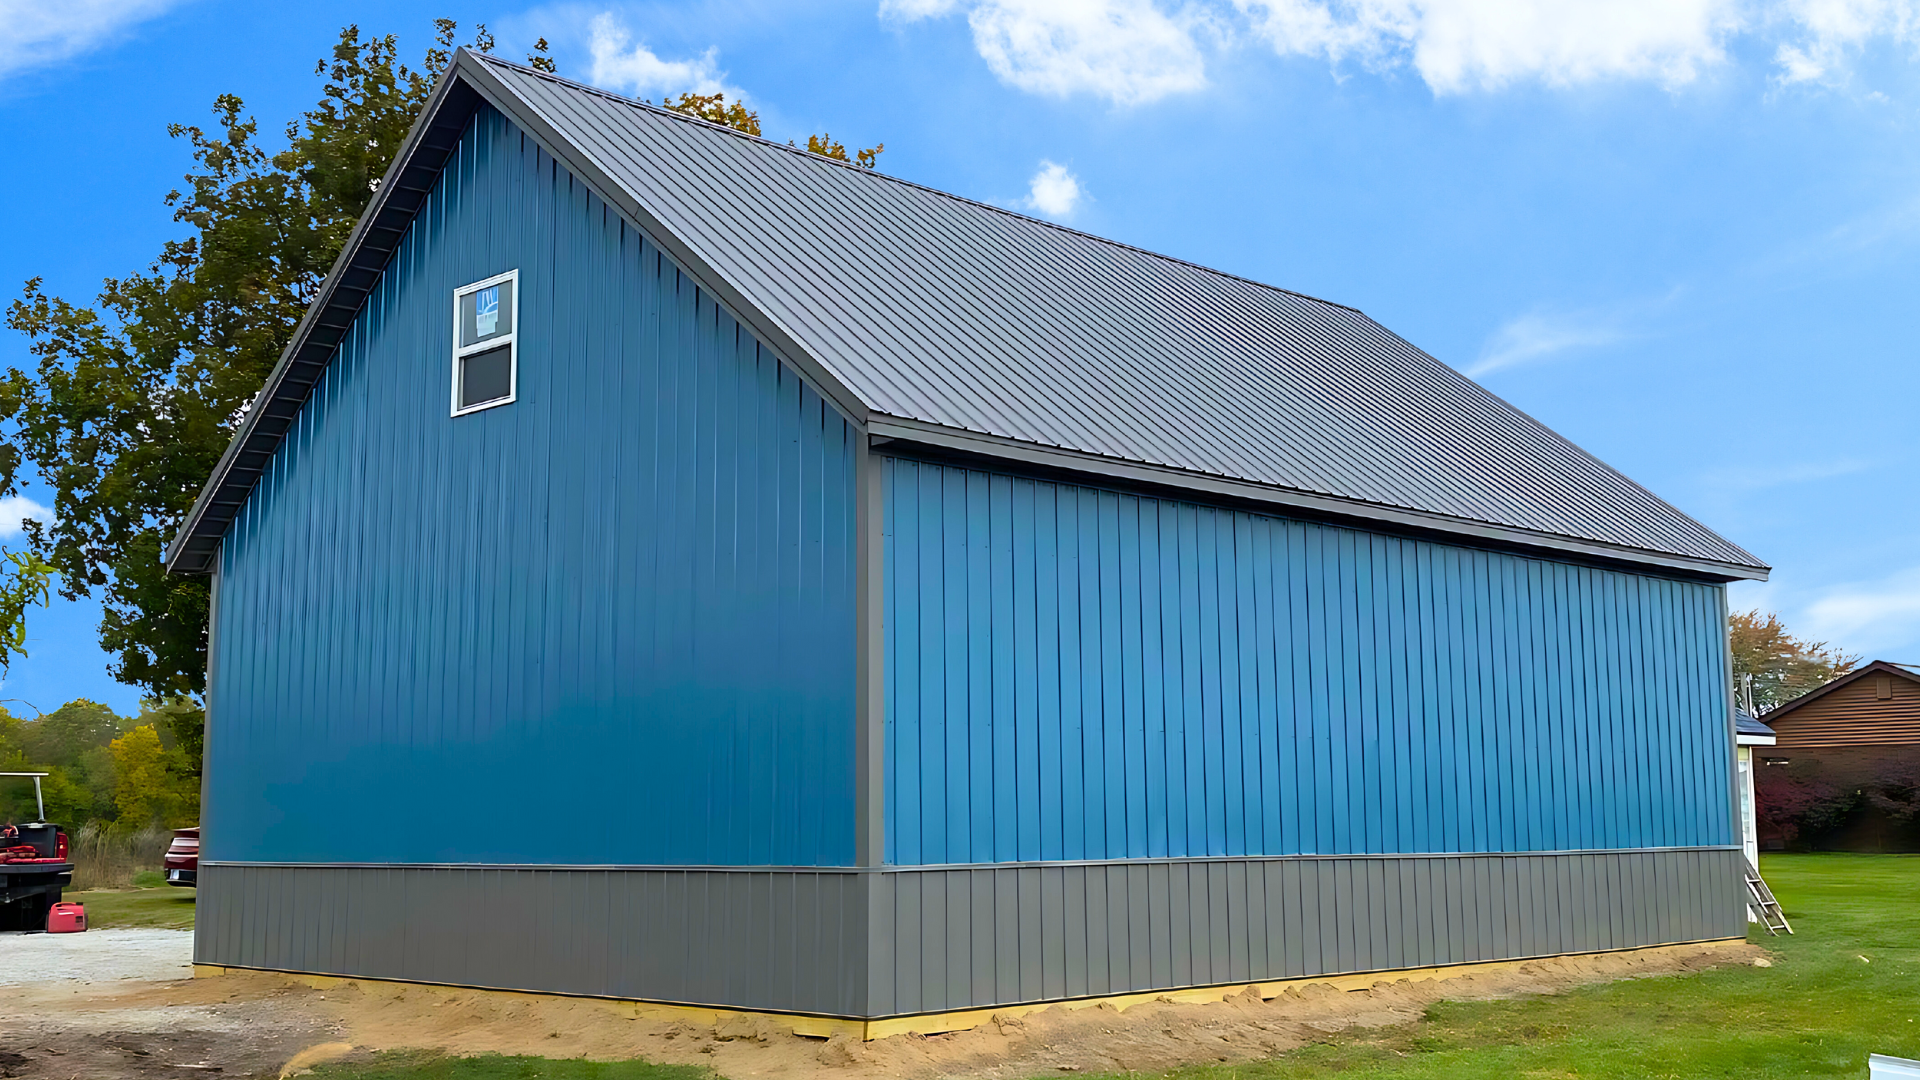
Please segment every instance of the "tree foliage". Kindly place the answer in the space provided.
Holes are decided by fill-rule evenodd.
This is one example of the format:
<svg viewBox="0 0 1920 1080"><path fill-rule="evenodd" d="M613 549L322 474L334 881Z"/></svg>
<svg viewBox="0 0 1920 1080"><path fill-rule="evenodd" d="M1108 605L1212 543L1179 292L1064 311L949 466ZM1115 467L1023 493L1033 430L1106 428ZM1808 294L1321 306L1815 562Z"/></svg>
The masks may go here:
<svg viewBox="0 0 1920 1080"><path fill-rule="evenodd" d="M1730 619L1732 663L1736 679L1751 675L1753 703L1759 711L1765 712L1854 670L1862 658L1845 654L1824 642L1813 642L1793 636L1776 615L1755 610L1734 613Z"/></svg>
<svg viewBox="0 0 1920 1080"><path fill-rule="evenodd" d="M878 155L885 151L884 143L869 148L856 151L854 157L850 159L845 146L831 138L830 134L824 133L818 135L809 135L807 148L810 152L844 162L850 162L866 169L875 169Z"/></svg>
<svg viewBox="0 0 1920 1080"><path fill-rule="evenodd" d="M552 74L557 72L557 65L550 53L550 46L546 38L540 36L537 40L532 52L527 55L527 62L532 68Z"/></svg>
<svg viewBox="0 0 1920 1080"><path fill-rule="evenodd" d="M730 127L756 137L763 136L758 112L747 110L739 100L728 102L723 92L703 96L690 91L681 94L678 99L662 98L661 107L720 125ZM833 140L829 133L808 136L806 150L821 156L871 169L876 168L878 156L885 150L884 143L857 151L850 157L844 144ZM789 145L799 145L790 139Z"/></svg>
<svg viewBox="0 0 1920 1080"><path fill-rule="evenodd" d="M728 102L722 92L704 96L687 91L677 99L663 98L661 104L664 108L716 124L733 128L757 137L763 135L757 112L747 110L740 101Z"/></svg>
<svg viewBox="0 0 1920 1080"><path fill-rule="evenodd" d="M135 828L156 824L168 827L179 827L198 821L198 790L180 782L179 750L165 746L155 725L149 723L139 725L111 742L109 747L115 769L114 801L120 825Z"/></svg>
<svg viewBox="0 0 1920 1080"><path fill-rule="evenodd" d="M204 712L189 698L167 700L146 700L137 716L124 718L103 704L81 699L36 718L24 719L0 709L0 771L36 771L50 773L42 782L48 819L75 828L89 822L136 829L157 822L170 825L189 824L198 813L199 774ZM0 822L26 820L36 814L31 781L0 781ZM153 733L152 743L143 735L127 741L142 728Z"/></svg>
<svg viewBox="0 0 1920 1080"><path fill-rule="evenodd" d="M105 611L99 634L116 678L164 698L204 690L208 589L204 579L168 576L159 562L164 550L269 374L450 57L457 26L444 19L419 71L400 63L394 36L364 38L350 26L315 71L326 80L319 103L285 128L285 149L271 151L239 96L222 94L214 103L214 127L174 125L169 132L186 143L195 167L165 200L186 235L167 242L148 270L106 281L91 308L47 294L36 276L9 310L8 324L28 337L36 366L0 375L0 420L10 434L0 445L0 494L15 494L28 474L53 491L55 522L29 533L30 565L12 559L14 585L0 596L0 633L16 652L39 567L51 568L62 596L98 595ZM493 43L482 26L474 43L483 50Z"/></svg>
<svg viewBox="0 0 1920 1080"><path fill-rule="evenodd" d="M13 657L26 655L25 646L28 608L45 606L49 602L51 581L54 575L53 567L43 559L37 551L29 550L0 553L7 568L0 576L0 672L9 669Z"/></svg>
<svg viewBox="0 0 1920 1080"><path fill-rule="evenodd" d="M1912 748L1880 747L1862 751L1794 752L1786 764L1758 766L1755 773L1756 812L1767 831L1784 839L1790 846L1819 846L1844 832L1874 831L1875 824L1897 832L1911 829L1920 819L1920 752Z"/></svg>
<svg viewBox="0 0 1920 1080"><path fill-rule="evenodd" d="M6 313L9 326L28 337L33 364L0 375L0 495L16 494L29 478L51 490L56 519L49 525L29 521L26 547L0 563L0 667L24 644L27 612L54 587L65 597L96 596L104 607L99 642L112 658L111 675L165 701L204 691L208 589L205 579L169 576L160 564L163 551L243 420L431 92L433 81L450 64L458 26L443 18L419 69L401 63L395 37L365 37L350 25L315 71L324 84L318 103L284 127L284 148L271 148L238 95L217 97L212 126L173 125L194 163L183 184L163 200L182 229L145 271L106 280L91 306L50 295L36 276ZM668 107L759 135L759 115L721 95L684 94ZM810 151L849 161L845 147L822 134L808 138ZM556 70L544 38L526 58L539 70ZM489 52L495 43L482 24L471 46ZM872 168L882 146L857 152L856 163Z"/></svg>

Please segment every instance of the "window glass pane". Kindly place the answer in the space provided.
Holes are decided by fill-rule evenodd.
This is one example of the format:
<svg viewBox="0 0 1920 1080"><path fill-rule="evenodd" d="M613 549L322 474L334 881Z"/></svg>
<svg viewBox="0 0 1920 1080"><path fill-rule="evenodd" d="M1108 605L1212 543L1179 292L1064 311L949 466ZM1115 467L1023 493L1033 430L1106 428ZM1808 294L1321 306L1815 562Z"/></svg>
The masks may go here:
<svg viewBox="0 0 1920 1080"><path fill-rule="evenodd" d="M513 282L509 280L463 294L460 299L460 345L464 347L512 332Z"/></svg>
<svg viewBox="0 0 1920 1080"><path fill-rule="evenodd" d="M503 346L463 357L460 362L460 378L459 408L464 409L483 403L508 397L512 391L512 346Z"/></svg>

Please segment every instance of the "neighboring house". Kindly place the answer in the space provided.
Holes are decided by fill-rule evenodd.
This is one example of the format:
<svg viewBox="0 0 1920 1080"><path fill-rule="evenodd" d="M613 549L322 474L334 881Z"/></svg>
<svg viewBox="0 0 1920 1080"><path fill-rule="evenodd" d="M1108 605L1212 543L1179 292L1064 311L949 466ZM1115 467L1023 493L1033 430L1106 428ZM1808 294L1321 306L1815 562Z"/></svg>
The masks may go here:
<svg viewBox="0 0 1920 1080"><path fill-rule="evenodd" d="M214 575L205 812L195 960L222 965L617 997L952 1028L1004 1005L1743 937L1724 582L1767 575L1757 560L1355 310L1206 270L462 51L166 557L174 572Z"/></svg>
<svg viewBox="0 0 1920 1080"><path fill-rule="evenodd" d="M1735 708L1735 732L1741 841L1748 863L1758 868L1759 834L1755 802L1755 748L1775 746L1777 737L1770 726L1755 719L1743 709Z"/></svg>
<svg viewBox="0 0 1920 1080"><path fill-rule="evenodd" d="M1762 765L1758 779L1763 845L1777 850L1791 843L1854 850L1920 850L1920 826L1904 804L1920 798L1913 785L1920 782L1920 672L1903 665L1877 660L1763 714L1776 733L1776 744L1760 754ZM1848 808L1843 821L1822 826L1820 814L1835 799ZM1817 827L1793 826L1788 817L1812 818ZM1770 787L1777 791L1769 814L1768 797Z"/></svg>

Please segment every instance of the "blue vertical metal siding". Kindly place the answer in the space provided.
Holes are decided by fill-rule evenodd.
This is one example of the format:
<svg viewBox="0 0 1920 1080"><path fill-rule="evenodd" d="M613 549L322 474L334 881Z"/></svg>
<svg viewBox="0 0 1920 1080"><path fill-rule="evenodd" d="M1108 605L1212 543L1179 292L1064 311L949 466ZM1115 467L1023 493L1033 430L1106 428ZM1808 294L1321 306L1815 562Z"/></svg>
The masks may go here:
<svg viewBox="0 0 1920 1080"><path fill-rule="evenodd" d="M1153 857L1420 852L1516 852L1720 845L1733 842L1718 587L1561 563L889 457L885 462L888 862L904 865Z"/></svg>
<svg viewBox="0 0 1920 1080"><path fill-rule="evenodd" d="M300 418L223 543L206 819L209 860L833 865L852 862L854 834L854 431L671 263L493 109L483 107ZM521 271L518 401L449 419L450 315L454 287L516 267Z"/></svg>

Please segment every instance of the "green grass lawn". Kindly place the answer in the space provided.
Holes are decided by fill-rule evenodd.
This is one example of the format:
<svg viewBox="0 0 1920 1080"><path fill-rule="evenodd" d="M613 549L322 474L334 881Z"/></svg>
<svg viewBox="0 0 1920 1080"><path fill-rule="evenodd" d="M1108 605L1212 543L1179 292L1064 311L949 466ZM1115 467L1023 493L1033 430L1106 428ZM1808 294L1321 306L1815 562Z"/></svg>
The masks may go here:
<svg viewBox="0 0 1920 1080"><path fill-rule="evenodd" d="M1687 976L1620 981L1555 996L1493 1002L1438 1004L1417 1024L1340 1036L1257 1065L1194 1068L1170 1074L1180 1080L1278 1080L1365 1077L1711 1078L1866 1077L1868 1052L1920 1058L1920 856L1830 855L1768 856L1762 868L1798 933L1775 939L1758 929L1753 939L1774 952L1773 968L1738 967Z"/></svg>
<svg viewBox="0 0 1920 1080"><path fill-rule="evenodd" d="M111 890L67 891L62 900L85 905L89 929L140 927L176 929L193 929L196 889L161 885L157 887Z"/></svg>

